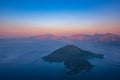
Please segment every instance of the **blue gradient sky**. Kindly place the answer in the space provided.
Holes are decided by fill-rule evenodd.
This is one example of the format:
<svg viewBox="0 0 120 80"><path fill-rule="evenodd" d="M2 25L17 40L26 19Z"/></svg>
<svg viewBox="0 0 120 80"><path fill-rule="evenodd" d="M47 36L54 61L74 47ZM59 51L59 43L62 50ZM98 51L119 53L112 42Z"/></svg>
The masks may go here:
<svg viewBox="0 0 120 80"><path fill-rule="evenodd" d="M120 5L120 0L0 0L0 21L1 25L0 26L1 30L1 34L0 35L6 35L12 33L10 34L18 33L11 30L12 29L21 30L21 32L21 33L18 30L19 36L22 33L22 31L26 30L29 32L24 32L26 35L29 34L35 34L33 35L40 33L56 33L58 29L59 30L62 30L61 32L59 31L59 33L70 33L75 32L88 33L95 33L99 30L104 32L120 32L118 29L120 25L119 26L120 19L119 21ZM112 26L108 24L112 22ZM107 25L109 26L104 26L102 25ZM71 29L72 30L67 30L67 29ZM97 30L97 28L101 28L99 29ZM114 23L115 25L115 26L113 25ZM9 30L10 27L11 29Z"/></svg>

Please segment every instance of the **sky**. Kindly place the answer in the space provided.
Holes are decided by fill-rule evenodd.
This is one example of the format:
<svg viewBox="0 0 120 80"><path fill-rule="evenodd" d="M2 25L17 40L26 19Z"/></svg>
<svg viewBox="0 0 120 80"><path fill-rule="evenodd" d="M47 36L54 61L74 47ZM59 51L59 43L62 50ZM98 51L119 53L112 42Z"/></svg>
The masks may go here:
<svg viewBox="0 0 120 80"><path fill-rule="evenodd" d="M71 34L75 34L82 33L86 34L101 33L105 33L109 32L114 33L120 33L120 17L119 19L120 13L120 0L0 0L0 37L11 37L30 36L42 34L54 34L58 35Z"/></svg>

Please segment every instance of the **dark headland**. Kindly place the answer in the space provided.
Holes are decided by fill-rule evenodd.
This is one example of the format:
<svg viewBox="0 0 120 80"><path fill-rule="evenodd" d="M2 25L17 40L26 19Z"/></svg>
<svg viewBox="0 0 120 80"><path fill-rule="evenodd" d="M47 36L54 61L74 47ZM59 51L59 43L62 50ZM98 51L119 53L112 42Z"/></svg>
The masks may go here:
<svg viewBox="0 0 120 80"><path fill-rule="evenodd" d="M74 45L67 45L61 48L56 50L50 54L46 56L42 57L44 61L53 62L64 62L65 67L70 71L67 71L68 74L73 74L78 73L83 70L90 71L88 70L92 69L93 65L88 61L88 59L93 58L103 58L104 55L102 54L96 54L89 51L86 51L81 49Z"/></svg>

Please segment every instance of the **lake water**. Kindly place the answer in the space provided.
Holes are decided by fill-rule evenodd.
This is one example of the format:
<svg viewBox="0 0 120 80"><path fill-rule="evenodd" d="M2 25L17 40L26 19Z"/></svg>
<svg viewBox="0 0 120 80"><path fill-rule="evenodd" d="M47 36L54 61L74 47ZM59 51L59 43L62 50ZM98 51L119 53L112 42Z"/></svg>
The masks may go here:
<svg viewBox="0 0 120 80"><path fill-rule="evenodd" d="M96 59L98 58L90 59L89 62L94 65L96 65L88 72L84 70L76 74L72 75L70 75L66 74L67 70L64 65L64 63L51 63L43 61L41 57L45 56L49 54L55 50L60 48L66 45L68 43L65 43L57 41L1 41L0 44L0 80L120 80L120 46L107 45L101 44L83 43L73 43L76 45L80 48L86 50L90 51L95 53L104 54L104 58L102 59Z"/></svg>

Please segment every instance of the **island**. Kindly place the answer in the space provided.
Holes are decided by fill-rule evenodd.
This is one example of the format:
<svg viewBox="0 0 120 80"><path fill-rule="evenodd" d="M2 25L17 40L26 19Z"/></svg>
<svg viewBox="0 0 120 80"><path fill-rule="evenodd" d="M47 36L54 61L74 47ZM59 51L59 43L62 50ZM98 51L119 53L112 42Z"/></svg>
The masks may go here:
<svg viewBox="0 0 120 80"><path fill-rule="evenodd" d="M67 69L67 74L75 74L80 72L84 70L88 71L87 72L91 69L93 69L91 68L95 66L91 64L88 60L88 59L95 58L103 58L104 55L102 54L96 54L89 51L83 50L78 47L74 45L70 45L72 44L68 45L67 45L61 48L56 50L50 54L46 56L45 56L41 58L45 61L52 62L64 62L64 64Z"/></svg>

